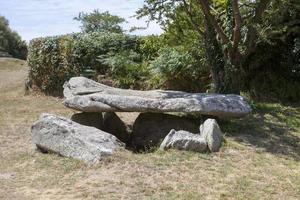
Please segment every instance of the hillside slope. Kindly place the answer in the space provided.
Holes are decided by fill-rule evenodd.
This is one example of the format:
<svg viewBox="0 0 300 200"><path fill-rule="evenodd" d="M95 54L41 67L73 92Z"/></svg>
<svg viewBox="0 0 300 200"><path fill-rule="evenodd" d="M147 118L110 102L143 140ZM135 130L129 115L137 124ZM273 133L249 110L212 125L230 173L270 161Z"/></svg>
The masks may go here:
<svg viewBox="0 0 300 200"><path fill-rule="evenodd" d="M127 152L105 160L100 166L86 167L83 163L51 154L42 154L36 151L31 143L30 126L43 111L65 116L70 116L73 112L63 107L60 99L36 94L24 95L24 81L27 71L26 63L20 60L0 58L0 187L0 199L160 199L300 199L300 107L286 106L278 104L256 104L256 111L247 119L222 122L221 127L226 134L226 141L220 152L215 154L201 154L188 152L174 151L135 154Z"/></svg>

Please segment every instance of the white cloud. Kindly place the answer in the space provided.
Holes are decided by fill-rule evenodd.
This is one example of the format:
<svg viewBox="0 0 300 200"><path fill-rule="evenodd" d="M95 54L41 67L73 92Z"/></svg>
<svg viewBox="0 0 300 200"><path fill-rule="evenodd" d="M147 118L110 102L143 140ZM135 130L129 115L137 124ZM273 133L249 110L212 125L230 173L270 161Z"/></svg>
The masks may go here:
<svg viewBox="0 0 300 200"><path fill-rule="evenodd" d="M5 16L10 21L10 25L12 29L17 31L21 35L23 39L28 40L37 37L62 34L74 32L79 32L79 23L73 19L80 11L89 12L95 9L99 9L101 11L107 11L123 17L130 23L124 24L124 28L128 29L133 26L146 26L145 20L139 20L130 17L135 14L135 11L143 5L143 0L62 0L10 0L8 1L0 0L0 14ZM141 35L154 34L162 33L160 27L154 23L150 23L149 29L144 30L140 30L133 33Z"/></svg>

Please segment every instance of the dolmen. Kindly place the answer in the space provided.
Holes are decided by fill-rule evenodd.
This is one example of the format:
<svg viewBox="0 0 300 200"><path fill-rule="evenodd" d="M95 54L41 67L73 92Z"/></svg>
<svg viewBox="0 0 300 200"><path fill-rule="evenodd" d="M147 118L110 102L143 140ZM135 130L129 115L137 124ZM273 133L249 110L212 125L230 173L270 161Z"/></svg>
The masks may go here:
<svg viewBox="0 0 300 200"><path fill-rule="evenodd" d="M230 95L198 93L189 93L177 91L163 90L156 90L144 91L116 88L104 85L84 77L73 77L64 84L64 99L63 104L67 107L80 112L73 115L71 119L68 119L50 114L42 114L39 120L33 124L31 129L33 142L42 152L53 152L63 156L81 160L88 164L96 164L105 157L112 155L119 150L123 151L127 145L133 145L140 144L145 147L148 144L158 145L161 150L166 150L172 148L191 151L202 152L215 152L219 151L223 138L221 130L214 118L238 118L247 116L251 111L251 107L241 96L229 94ZM133 128L129 134L128 128L116 114L119 112L137 112L141 114L131 126ZM200 127L193 121L173 115L169 113L196 114L206 116L211 116ZM130 137L125 136L127 132Z"/></svg>

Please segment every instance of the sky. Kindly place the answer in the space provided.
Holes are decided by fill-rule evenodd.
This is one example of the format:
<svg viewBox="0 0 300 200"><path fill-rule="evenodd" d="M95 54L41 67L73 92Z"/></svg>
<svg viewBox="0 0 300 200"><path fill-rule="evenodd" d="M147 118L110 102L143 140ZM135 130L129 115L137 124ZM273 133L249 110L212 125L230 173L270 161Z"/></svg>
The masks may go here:
<svg viewBox="0 0 300 200"><path fill-rule="evenodd" d="M79 12L92 12L95 8L102 12L108 11L112 14L118 15L126 19L127 23L122 25L125 30L129 30L132 26L139 26L146 27L146 19L138 20L132 17L137 9L143 6L143 0L0 0L0 14L9 20L11 30L17 31L21 35L22 39L28 41L34 38L39 37L57 35L75 32L80 32L80 23L72 19L77 16ZM161 30L158 24L152 22L146 30L139 30L132 33L139 35L160 34Z"/></svg>

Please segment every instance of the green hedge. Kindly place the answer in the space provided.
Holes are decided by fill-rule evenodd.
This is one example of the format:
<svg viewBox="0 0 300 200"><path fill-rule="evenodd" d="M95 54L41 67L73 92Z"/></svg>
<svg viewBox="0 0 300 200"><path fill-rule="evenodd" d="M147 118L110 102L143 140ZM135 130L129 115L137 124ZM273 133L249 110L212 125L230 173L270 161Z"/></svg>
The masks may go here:
<svg viewBox="0 0 300 200"><path fill-rule="evenodd" d="M195 53L192 48L188 50L181 46L176 47L172 47L164 48L159 51L159 55L152 61L151 61L149 66L152 75L150 81L151 86L158 89L163 88L171 90L177 90L191 92L206 92L210 87L210 83L211 83L209 67L208 67L203 63L203 59L199 58Z"/></svg>
<svg viewBox="0 0 300 200"><path fill-rule="evenodd" d="M114 33L98 33L81 34L72 34L52 37L38 38L31 41L29 45L28 62L30 68L29 75L29 80L44 93L54 95L62 95L62 86L65 81L74 76L79 76L86 69L91 69L104 74L107 70L107 66L101 61L100 57L109 54L115 54L127 50L135 50L137 47L137 37Z"/></svg>

